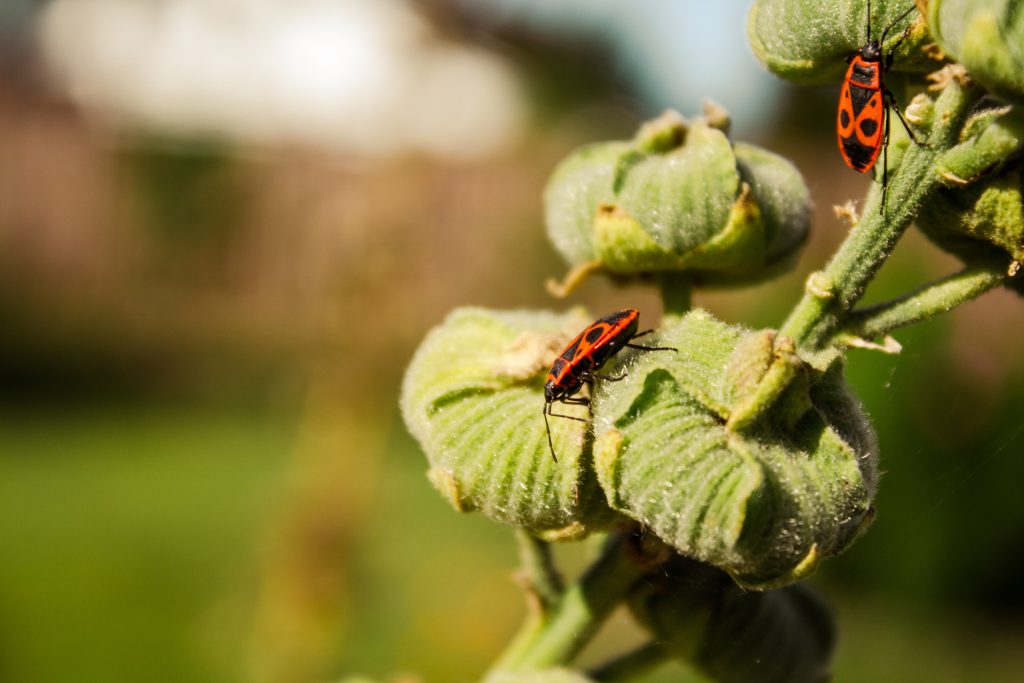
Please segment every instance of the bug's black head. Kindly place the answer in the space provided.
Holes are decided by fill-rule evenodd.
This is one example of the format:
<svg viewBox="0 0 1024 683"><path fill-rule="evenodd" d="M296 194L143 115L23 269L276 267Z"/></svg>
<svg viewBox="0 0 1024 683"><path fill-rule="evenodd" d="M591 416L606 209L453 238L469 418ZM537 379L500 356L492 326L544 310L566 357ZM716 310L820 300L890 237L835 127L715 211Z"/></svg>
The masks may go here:
<svg viewBox="0 0 1024 683"><path fill-rule="evenodd" d="M868 62L877 62L881 61L881 47L878 40L871 40L861 49L860 54L861 59Z"/></svg>
<svg viewBox="0 0 1024 683"><path fill-rule="evenodd" d="M559 391L554 382L549 381L545 383L544 390L545 400L548 404L554 401L559 397Z"/></svg>

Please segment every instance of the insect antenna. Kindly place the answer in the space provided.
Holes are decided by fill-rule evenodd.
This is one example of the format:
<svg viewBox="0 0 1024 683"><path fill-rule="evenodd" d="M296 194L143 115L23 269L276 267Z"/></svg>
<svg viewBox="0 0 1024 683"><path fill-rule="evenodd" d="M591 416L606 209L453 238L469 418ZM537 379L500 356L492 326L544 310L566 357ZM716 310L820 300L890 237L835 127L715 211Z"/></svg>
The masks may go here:
<svg viewBox="0 0 1024 683"><path fill-rule="evenodd" d="M557 464L557 457L554 450L552 438L550 430L550 426L548 418L548 410L551 405L546 403L543 411L550 451L553 459Z"/></svg>
<svg viewBox="0 0 1024 683"><path fill-rule="evenodd" d="M866 40L865 45L870 44L871 40L871 1L869 0L867 2L867 11L866 34Z"/></svg>
<svg viewBox="0 0 1024 683"><path fill-rule="evenodd" d="M910 13L916 9L916 5L912 5L888 26L884 30L880 39L879 44L884 45L885 38L889 31L909 15ZM870 6L870 0L869 2L869 8Z"/></svg>

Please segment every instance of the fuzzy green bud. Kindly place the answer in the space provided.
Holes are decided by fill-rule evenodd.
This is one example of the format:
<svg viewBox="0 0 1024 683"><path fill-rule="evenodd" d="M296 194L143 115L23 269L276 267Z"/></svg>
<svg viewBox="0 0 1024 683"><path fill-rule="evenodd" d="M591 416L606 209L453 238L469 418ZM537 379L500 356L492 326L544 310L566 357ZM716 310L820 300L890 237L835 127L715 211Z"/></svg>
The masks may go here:
<svg viewBox="0 0 1024 683"><path fill-rule="evenodd" d="M454 310L422 343L407 371L402 389L401 406L405 422L424 450L430 465L427 477L458 511L479 511L496 520L551 538L575 537L608 525L614 516L607 507L591 467L586 424L570 419L550 418L551 435L559 460L552 459L542 412L544 406L543 383L547 370L561 349L588 321L580 313L563 315L537 312L502 313L471 308ZM558 412L586 418L586 407L559 404Z"/></svg>
<svg viewBox="0 0 1024 683"><path fill-rule="evenodd" d="M937 162L936 169L943 184L949 187L957 187L974 182L996 170L1005 162L1021 150L1024 139L1024 117L1017 109L1010 107L994 107L982 109L967 120L959 144L944 153Z"/></svg>
<svg viewBox="0 0 1024 683"><path fill-rule="evenodd" d="M768 70L780 77L799 84L816 84L839 83L847 66L845 59L861 50L868 42L868 0L756 0L748 16L748 37L755 54ZM935 68L935 63L922 53L921 47L931 39L918 12L912 12L908 17L894 24L909 7L908 0L874 0L871 4L870 33L872 39L881 39L883 31L891 25L881 49L887 56L895 47L893 71L924 72ZM905 40L899 41L907 25L912 27Z"/></svg>
<svg viewBox="0 0 1024 683"><path fill-rule="evenodd" d="M664 566L660 576L644 584L630 602L632 611L670 655L690 663L719 683L820 683L828 679L829 665L836 638L836 631L830 609L803 583L767 592L750 592L739 587L724 573L686 558L677 556Z"/></svg>
<svg viewBox="0 0 1024 683"><path fill-rule="evenodd" d="M1006 165L996 174L964 187L944 187L937 191L933 199L923 205L915 223L935 244L959 257L969 264L987 260L1001 253L1017 263L1024 263L1024 178L1020 159ZM1008 280L1007 285L1018 290L1022 288L1022 278L1016 277Z"/></svg>
<svg viewBox="0 0 1024 683"><path fill-rule="evenodd" d="M719 108L710 108L705 116L688 121L672 111L644 125L633 141L600 143L577 150L557 167L545 190L545 211L548 234L558 251L574 269L589 264L616 275L629 275L671 271L688 271L705 283L733 283L760 279L787 266L805 239L809 223L809 193L798 171L785 159L751 145L733 144L727 136L728 115Z"/></svg>
<svg viewBox="0 0 1024 683"><path fill-rule="evenodd" d="M993 93L1015 102L1024 102L1024 4L1019 0L931 0L928 9L929 26L944 51L965 66L972 77Z"/></svg>
<svg viewBox="0 0 1024 683"><path fill-rule="evenodd" d="M599 480L612 506L642 523L681 553L719 567L747 587L764 588L789 583L809 573L821 559L844 550L867 520L875 490L877 450L874 435L859 405L844 386L838 365L821 374L802 364L791 348L770 333L752 332L722 324L698 309L660 333L657 345L678 348L678 353L647 353L633 358L623 381L597 387L594 400L595 430L594 458ZM741 412L751 418L734 427L729 420ZM620 359L614 359L605 372L621 372Z"/></svg>

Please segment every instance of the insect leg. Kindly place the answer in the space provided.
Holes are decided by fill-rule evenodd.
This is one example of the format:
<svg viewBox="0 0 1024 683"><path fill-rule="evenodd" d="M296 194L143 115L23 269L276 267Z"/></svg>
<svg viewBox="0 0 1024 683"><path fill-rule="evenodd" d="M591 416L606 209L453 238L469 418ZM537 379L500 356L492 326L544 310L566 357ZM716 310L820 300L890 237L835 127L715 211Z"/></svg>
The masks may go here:
<svg viewBox="0 0 1024 683"><path fill-rule="evenodd" d="M591 371L580 373L580 378L585 382L592 385L594 379L600 379L606 381L619 381L625 378L625 373L618 375L607 375L599 374Z"/></svg>
<svg viewBox="0 0 1024 683"><path fill-rule="evenodd" d="M645 346L628 343L624 346L631 348L642 350L650 351L663 350L678 351L678 349L671 347L651 347Z"/></svg>
<svg viewBox="0 0 1024 683"><path fill-rule="evenodd" d="M545 403L545 415L549 415L573 420L586 423L590 423L589 419L568 415L553 413L552 410L552 403ZM589 399L581 398L577 399L573 398L569 398L565 399L559 399L559 402L565 403L571 405L589 405Z"/></svg>
<svg viewBox="0 0 1024 683"><path fill-rule="evenodd" d="M919 146L929 147L928 143L920 142L904 118L894 96L890 90L886 89L882 92L884 98L895 112L912 141Z"/></svg>
<svg viewBox="0 0 1024 683"><path fill-rule="evenodd" d="M626 343L624 346L631 348L643 350L668 350L677 351L677 349L669 347L647 347L630 343ZM655 331L654 329L648 329L632 336L631 339L634 340L642 336L645 336Z"/></svg>
<svg viewBox="0 0 1024 683"><path fill-rule="evenodd" d="M885 107L884 114L884 126L882 146L882 199L880 207L880 214L884 215L887 192L887 177L888 163L887 154L889 138L890 124L890 110Z"/></svg>

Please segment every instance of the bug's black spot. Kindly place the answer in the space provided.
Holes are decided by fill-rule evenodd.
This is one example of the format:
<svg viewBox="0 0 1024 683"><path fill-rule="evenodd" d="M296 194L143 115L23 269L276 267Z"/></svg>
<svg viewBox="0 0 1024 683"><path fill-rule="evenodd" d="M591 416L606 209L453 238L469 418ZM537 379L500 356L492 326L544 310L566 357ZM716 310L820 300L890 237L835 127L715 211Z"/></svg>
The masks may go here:
<svg viewBox="0 0 1024 683"><path fill-rule="evenodd" d="M556 359L552 365L551 370L551 374L557 376L561 372L565 365L565 360L561 357Z"/></svg>
<svg viewBox="0 0 1024 683"><path fill-rule="evenodd" d="M871 165L875 149L862 144L853 137L855 136L851 136L843 140L843 147L852 166L855 170L863 172Z"/></svg>
<svg viewBox="0 0 1024 683"><path fill-rule="evenodd" d="M878 130L878 124L874 119L866 118L860 121L859 126L860 129L863 134L868 137L872 136Z"/></svg>
<svg viewBox="0 0 1024 683"><path fill-rule="evenodd" d="M561 358L567 361L572 361L577 352L580 343L583 337L581 336L575 339L563 352L560 357Z"/></svg>
<svg viewBox="0 0 1024 683"><path fill-rule="evenodd" d="M585 336L586 341L591 344L597 341L604 333L606 328L603 326L599 326L595 325L589 330L587 332Z"/></svg>
<svg viewBox="0 0 1024 683"><path fill-rule="evenodd" d="M845 128L849 125L850 121L850 117L848 112L844 109L840 111L840 122L842 127Z"/></svg>

